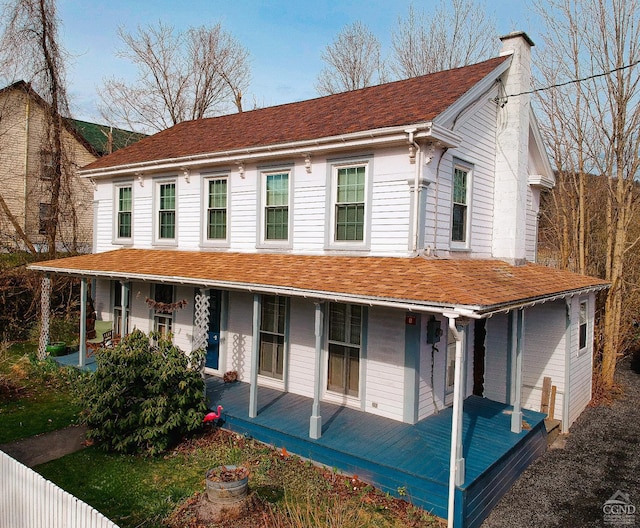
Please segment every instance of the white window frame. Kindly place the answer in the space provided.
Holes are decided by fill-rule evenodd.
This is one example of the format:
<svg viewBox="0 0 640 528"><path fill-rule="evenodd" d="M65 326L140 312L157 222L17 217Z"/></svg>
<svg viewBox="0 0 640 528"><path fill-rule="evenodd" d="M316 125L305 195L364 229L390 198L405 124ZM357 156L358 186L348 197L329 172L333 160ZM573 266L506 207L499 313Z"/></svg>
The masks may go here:
<svg viewBox="0 0 640 528"><path fill-rule="evenodd" d="M120 281L111 281L113 292L113 328L114 334L119 334L121 329L120 322L122 317L123 307L116 304L116 295L122 295L122 285ZM128 288L127 303L124 308L125 326L125 335L130 334L130 321L131 299L131 287ZM123 302L121 298L119 302Z"/></svg>
<svg viewBox="0 0 640 528"><path fill-rule="evenodd" d="M450 246L451 250L468 250L470 247L471 231L471 220L472 212L471 208L472 198L473 172L473 166L470 164L458 159L454 159L454 162L451 175L451 205L450 228L449 232ZM466 183L465 210L466 216L464 226L464 235L463 240L453 240L455 199L455 177L456 171L462 171L466 173Z"/></svg>
<svg viewBox="0 0 640 528"><path fill-rule="evenodd" d="M281 296L271 296L263 295L261 302L261 312L259 336L259 351L258 374L262 381L269 382L265 384L273 384L277 386L282 386L285 382L285 378L287 370L288 340L287 336L289 312L289 299ZM282 340L282 372L280 377L267 373L261 371L261 364L263 340L264 336L276 336ZM278 315L280 315L280 309L284 310L283 317L283 327L281 332L277 329L274 331L263 328L263 321L265 313L265 308L266 302L270 297L275 298L278 302Z"/></svg>
<svg viewBox="0 0 640 528"><path fill-rule="evenodd" d="M588 299L580 299L578 303L578 316L577 335L578 349L577 356L579 357L584 355L589 349L589 337L590 333L589 316L589 304ZM584 346L581 346L582 332L584 327ZM583 306L584 308L584 321L583 318Z"/></svg>
<svg viewBox="0 0 640 528"><path fill-rule="evenodd" d="M152 314L153 321L152 328L154 332L159 332L160 323L162 319L164 325L168 326L168 332L161 333L165 337L171 337L174 333L174 322L173 312L169 313L161 312L157 310L153 309ZM172 304L175 300L176 292L176 286L172 284L162 284L172 288L171 300L170 301ZM154 301L157 301L156 295L159 284L153 284L153 297Z"/></svg>
<svg viewBox="0 0 640 528"><path fill-rule="evenodd" d="M361 406L363 395L364 385L364 371L366 338L365 333L366 329L366 325L365 321L367 316L365 307L358 305L342 303L328 303L327 307L326 326L326 347L324 355L323 398L328 401L337 402L354 406ZM358 350L358 395L349 394L346 386L344 392L339 392L329 388L330 348L332 344L353 348ZM350 315L353 307L359 307L361 311L360 316L360 342L358 345L345 341L343 342L330 339L331 335L331 308L333 304L347 306ZM347 324L345 328L350 329L350 325ZM349 334L350 330L345 333Z"/></svg>
<svg viewBox="0 0 640 528"><path fill-rule="evenodd" d="M114 209L113 242L115 244L130 244L133 239L133 231L134 227L133 223L134 213L134 187L133 182L122 182L114 185ZM131 232L129 237L124 237L120 236L120 215L122 212L120 209L120 191L125 188L130 188L131 192L131 208L129 212L130 216L130 224Z"/></svg>
<svg viewBox="0 0 640 528"><path fill-rule="evenodd" d="M336 160L330 163L327 199L327 206L328 228L326 236L326 244L327 249L335 249L353 251L369 250L370 246L371 220L371 208L372 194L371 196L372 160L368 157L359 157L349 160ZM338 178L340 170L353 168L364 167L364 196L363 233L362 240L337 240L337 217L336 212L338 205Z"/></svg>
<svg viewBox="0 0 640 528"><path fill-rule="evenodd" d="M259 203L258 212L259 238L256 245L260 248L270 248L274 247L281 248L289 248L292 246L293 212L293 172L292 167L285 167L271 168L260 170L260 176L259 183L260 187L259 194L260 199ZM268 207L267 202L267 182L270 176L282 175L280 174L287 174L287 237L280 239L267 239L267 225L266 216Z"/></svg>
<svg viewBox="0 0 640 528"><path fill-rule="evenodd" d="M154 181L154 189L153 212L154 244L164 246L173 246L177 245L178 237L179 197L178 178L162 178ZM170 238L160 237L160 215L161 187L164 185L170 185L173 184L175 189L174 214L174 237Z"/></svg>
<svg viewBox="0 0 640 528"><path fill-rule="evenodd" d="M228 247L230 242L230 221L231 217L230 210L230 185L231 179L228 173L224 173L207 175L203 176L202 203L202 222L201 245L208 247ZM226 181L226 204L225 208L226 214L226 234L225 238L209 238L209 189L211 181L222 181Z"/></svg>

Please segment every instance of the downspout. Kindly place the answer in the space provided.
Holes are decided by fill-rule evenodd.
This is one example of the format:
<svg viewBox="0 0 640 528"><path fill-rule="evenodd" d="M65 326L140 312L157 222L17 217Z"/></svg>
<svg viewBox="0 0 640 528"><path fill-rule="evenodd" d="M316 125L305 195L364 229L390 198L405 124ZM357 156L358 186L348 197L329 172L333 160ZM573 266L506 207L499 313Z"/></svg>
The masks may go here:
<svg viewBox="0 0 640 528"><path fill-rule="evenodd" d="M420 145L414 140L414 135L417 130L416 127L405 131L408 135L408 142L410 146L410 159L412 159L415 165L415 172L413 189L414 191L414 200L412 214L412 226L413 230L412 245L411 249L414 254L417 254L419 245L419 218L421 190L420 185L422 163L421 162L421 150Z"/></svg>
<svg viewBox="0 0 640 528"><path fill-rule="evenodd" d="M464 369L463 336L456 326L457 314L447 314L449 325L449 329L454 337L456 345L454 379L454 391L452 415L450 455L450 464L448 498L447 528L454 528L456 487L464 484L465 474L465 461L462 448L464 383L463 376Z"/></svg>

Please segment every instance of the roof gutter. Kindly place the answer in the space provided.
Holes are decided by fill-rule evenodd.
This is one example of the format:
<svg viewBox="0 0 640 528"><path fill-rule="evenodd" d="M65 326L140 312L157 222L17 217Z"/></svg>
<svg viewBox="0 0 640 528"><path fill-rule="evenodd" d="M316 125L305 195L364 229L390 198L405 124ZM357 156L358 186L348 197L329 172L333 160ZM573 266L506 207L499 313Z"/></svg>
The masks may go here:
<svg viewBox="0 0 640 528"><path fill-rule="evenodd" d="M264 160L277 157L301 155L356 148L365 146L400 143L406 143L406 132L407 126L403 125L322 138L271 145L199 154L92 169L85 169L77 172L81 177L88 178L119 176L139 172L156 172L174 169L195 168L200 166ZM416 139L429 138L444 145L454 146L459 144L462 138L443 127L434 125L430 121L413 125Z"/></svg>

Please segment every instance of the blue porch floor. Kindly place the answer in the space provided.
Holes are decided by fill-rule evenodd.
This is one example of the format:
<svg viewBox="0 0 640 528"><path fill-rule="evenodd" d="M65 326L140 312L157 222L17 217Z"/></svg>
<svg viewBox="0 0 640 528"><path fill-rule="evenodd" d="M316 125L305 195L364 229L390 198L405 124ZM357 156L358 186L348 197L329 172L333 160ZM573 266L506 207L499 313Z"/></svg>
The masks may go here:
<svg viewBox="0 0 640 528"><path fill-rule="evenodd" d="M69 366L78 367L79 363L79 352L78 351L62 356L52 357L57 363L63 366ZM95 371L97 367L94 356L91 356L85 359L85 363L84 370Z"/></svg>
<svg viewBox="0 0 640 528"><path fill-rule="evenodd" d="M360 479L394 495L402 494L413 503L440 517L446 518L449 474L449 456L452 411L450 407L414 425L410 425L329 403L321 403L322 435L317 441L309 438L309 422L312 406L312 399L263 387L258 388L258 417L248 418L250 384L239 382L226 384L216 377L207 377L207 397L212 409L219 404L223 406L223 427L249 436L349 474L356 474ZM463 445L466 462L466 476L464 484L456 491L456 526L477 527L520 473L547 448L543 414L524 409L523 416L527 428L518 434L510 433L511 407L483 398L472 396L464 401Z"/></svg>

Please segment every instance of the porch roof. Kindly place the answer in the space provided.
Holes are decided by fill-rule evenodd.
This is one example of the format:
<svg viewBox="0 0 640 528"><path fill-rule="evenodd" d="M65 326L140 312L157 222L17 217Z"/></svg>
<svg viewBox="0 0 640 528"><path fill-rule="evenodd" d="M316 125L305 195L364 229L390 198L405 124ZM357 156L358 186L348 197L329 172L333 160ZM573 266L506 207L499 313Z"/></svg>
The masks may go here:
<svg viewBox="0 0 640 528"><path fill-rule="evenodd" d="M285 295L375 305L390 305L403 309L417 311L454 312L473 317L484 317L498 312L609 287L607 282L596 278L534 264L514 266L500 260L335 256L159 250L153 249L121 249L112 251L66 258L34 264L28 268L39 271L76 276L184 284L200 287Z"/></svg>

